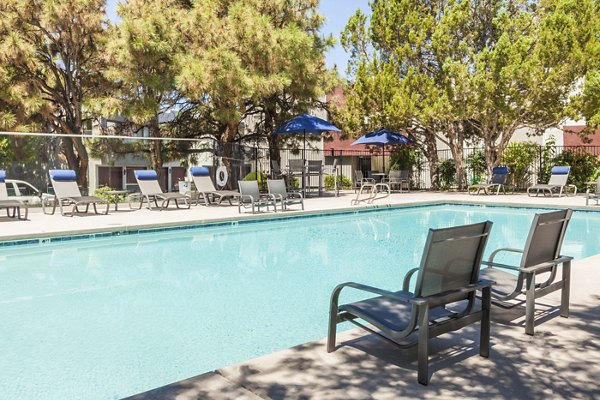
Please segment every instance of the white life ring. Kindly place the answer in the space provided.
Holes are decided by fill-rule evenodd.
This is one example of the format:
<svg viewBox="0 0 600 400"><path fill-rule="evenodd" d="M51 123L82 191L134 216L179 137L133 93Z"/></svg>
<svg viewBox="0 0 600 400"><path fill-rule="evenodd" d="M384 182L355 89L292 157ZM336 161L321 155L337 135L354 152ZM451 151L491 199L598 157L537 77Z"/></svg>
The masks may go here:
<svg viewBox="0 0 600 400"><path fill-rule="evenodd" d="M216 182L217 184L221 189L225 187L227 183L228 179L228 174L226 166L222 164L221 164L217 167L216 172Z"/></svg>

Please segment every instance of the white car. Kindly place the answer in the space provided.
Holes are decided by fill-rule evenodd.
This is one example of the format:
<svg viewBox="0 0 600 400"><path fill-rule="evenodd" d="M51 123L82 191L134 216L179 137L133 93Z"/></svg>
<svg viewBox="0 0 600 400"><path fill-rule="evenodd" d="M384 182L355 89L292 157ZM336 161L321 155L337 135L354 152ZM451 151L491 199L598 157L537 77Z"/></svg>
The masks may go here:
<svg viewBox="0 0 600 400"><path fill-rule="evenodd" d="M9 199L13 199L20 200L31 205L37 205L41 204L41 193L39 190L29 183L21 180L5 179L6 186Z"/></svg>

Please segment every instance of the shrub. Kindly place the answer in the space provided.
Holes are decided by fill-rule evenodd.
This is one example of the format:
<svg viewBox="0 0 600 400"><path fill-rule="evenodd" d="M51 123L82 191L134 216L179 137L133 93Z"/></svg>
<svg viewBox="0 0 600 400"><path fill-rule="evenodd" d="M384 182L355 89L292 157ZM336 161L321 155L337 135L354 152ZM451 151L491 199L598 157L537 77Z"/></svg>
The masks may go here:
<svg viewBox="0 0 600 400"><path fill-rule="evenodd" d="M337 183L338 189L351 189L352 187L352 182L350 179L343 175L338 175L337 178ZM325 183L324 181L325 190L333 190L334 188L334 176L330 175L325 177Z"/></svg>
<svg viewBox="0 0 600 400"><path fill-rule="evenodd" d="M113 202L115 197L107 195L105 192L115 190L117 190L109 186L103 186L101 187L96 189L95 192L95 196L99 197L100 198L109 202ZM127 195L123 194L124 195L118 195L118 202L124 202L126 199Z"/></svg>
<svg viewBox="0 0 600 400"><path fill-rule="evenodd" d="M451 186L455 184L456 180L456 172L457 172L455 163L453 159L449 159L440 163L439 167L440 181L440 188L443 190L448 190Z"/></svg>
<svg viewBox="0 0 600 400"><path fill-rule="evenodd" d="M390 156L390 170L412 170L414 166L418 164L420 159L420 153L415 149L410 147L402 146L393 152Z"/></svg>
<svg viewBox="0 0 600 400"><path fill-rule="evenodd" d="M472 176L471 183L474 184L481 182L486 172L486 162L484 154L480 151L475 151L466 158L466 162L467 166L471 171Z"/></svg>
<svg viewBox="0 0 600 400"><path fill-rule="evenodd" d="M530 142L516 142L509 144L503 153L503 160L502 164L508 166L511 172L509 177L515 187L521 187L521 188L529 186L529 182L531 174L531 168L534 161L538 155L540 147L534 143Z"/></svg>

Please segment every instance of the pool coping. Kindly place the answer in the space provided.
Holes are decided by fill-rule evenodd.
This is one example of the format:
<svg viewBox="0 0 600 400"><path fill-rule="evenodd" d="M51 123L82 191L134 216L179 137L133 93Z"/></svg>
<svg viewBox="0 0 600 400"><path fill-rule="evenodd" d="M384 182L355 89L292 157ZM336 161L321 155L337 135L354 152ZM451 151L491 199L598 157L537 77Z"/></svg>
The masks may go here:
<svg viewBox="0 0 600 400"><path fill-rule="evenodd" d="M43 245L53 243L94 239L111 237L195 229L206 227L234 226L276 221L285 221L315 217L378 212L397 209L452 205L489 208L500 207L546 209L559 209L570 208L577 211L600 213L600 210L589 206L580 207L540 204L500 202L488 203L482 203L475 200L427 200L395 204L391 203L362 205L358 206L315 210L308 211L302 210L290 210L285 213L253 214L242 214L232 217L194 219L186 221L162 222L154 222L116 226L114 228L104 227L59 231L41 232L34 235L30 233L4 236L0 238L0 248L39 244Z"/></svg>
<svg viewBox="0 0 600 400"><path fill-rule="evenodd" d="M286 221L325 216L333 216L349 214L372 213L397 209L452 205L480 207L485 208L502 207L540 209L560 209L569 208L582 212L600 213L600 209L595 209L591 206L570 207L553 204L548 205L538 204L505 202L483 203L475 201L461 200L427 200L395 204L391 203L362 205L358 206L304 211L306 210L291 210L285 213L259 214L242 214L232 217L201 219L195 219L186 221L158 222L115 226L114 228L104 227L59 231L42 232L34 235L30 233L4 236L0 238L0 248L27 245L43 245L53 243L125 236L196 229L207 227L235 226L277 221Z"/></svg>

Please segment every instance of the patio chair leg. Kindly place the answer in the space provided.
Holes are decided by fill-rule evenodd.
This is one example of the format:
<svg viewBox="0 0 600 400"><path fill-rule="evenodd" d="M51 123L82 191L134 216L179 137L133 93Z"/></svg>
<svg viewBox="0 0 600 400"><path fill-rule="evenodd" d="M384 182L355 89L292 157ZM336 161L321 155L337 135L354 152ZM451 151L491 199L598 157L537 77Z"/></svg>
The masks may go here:
<svg viewBox="0 0 600 400"><path fill-rule="evenodd" d="M570 287L570 279L571 261L565 261L562 266L562 283L563 285L561 293L561 300L560 313L561 317L568 318L569 316Z"/></svg>
<svg viewBox="0 0 600 400"><path fill-rule="evenodd" d="M422 306L419 311L419 321L418 344L418 382L423 385L427 386L429 381L428 370L428 357L429 323L429 310L427 306Z"/></svg>
<svg viewBox="0 0 600 400"><path fill-rule="evenodd" d="M481 321L480 344L480 356L487 358L489 357L490 349L490 327L491 323L490 319L491 299L491 287L489 286L482 289L482 310Z"/></svg>
<svg viewBox="0 0 600 400"><path fill-rule="evenodd" d="M527 274L526 285L526 307L525 330L526 334L534 336L534 326L535 304L535 273Z"/></svg>

